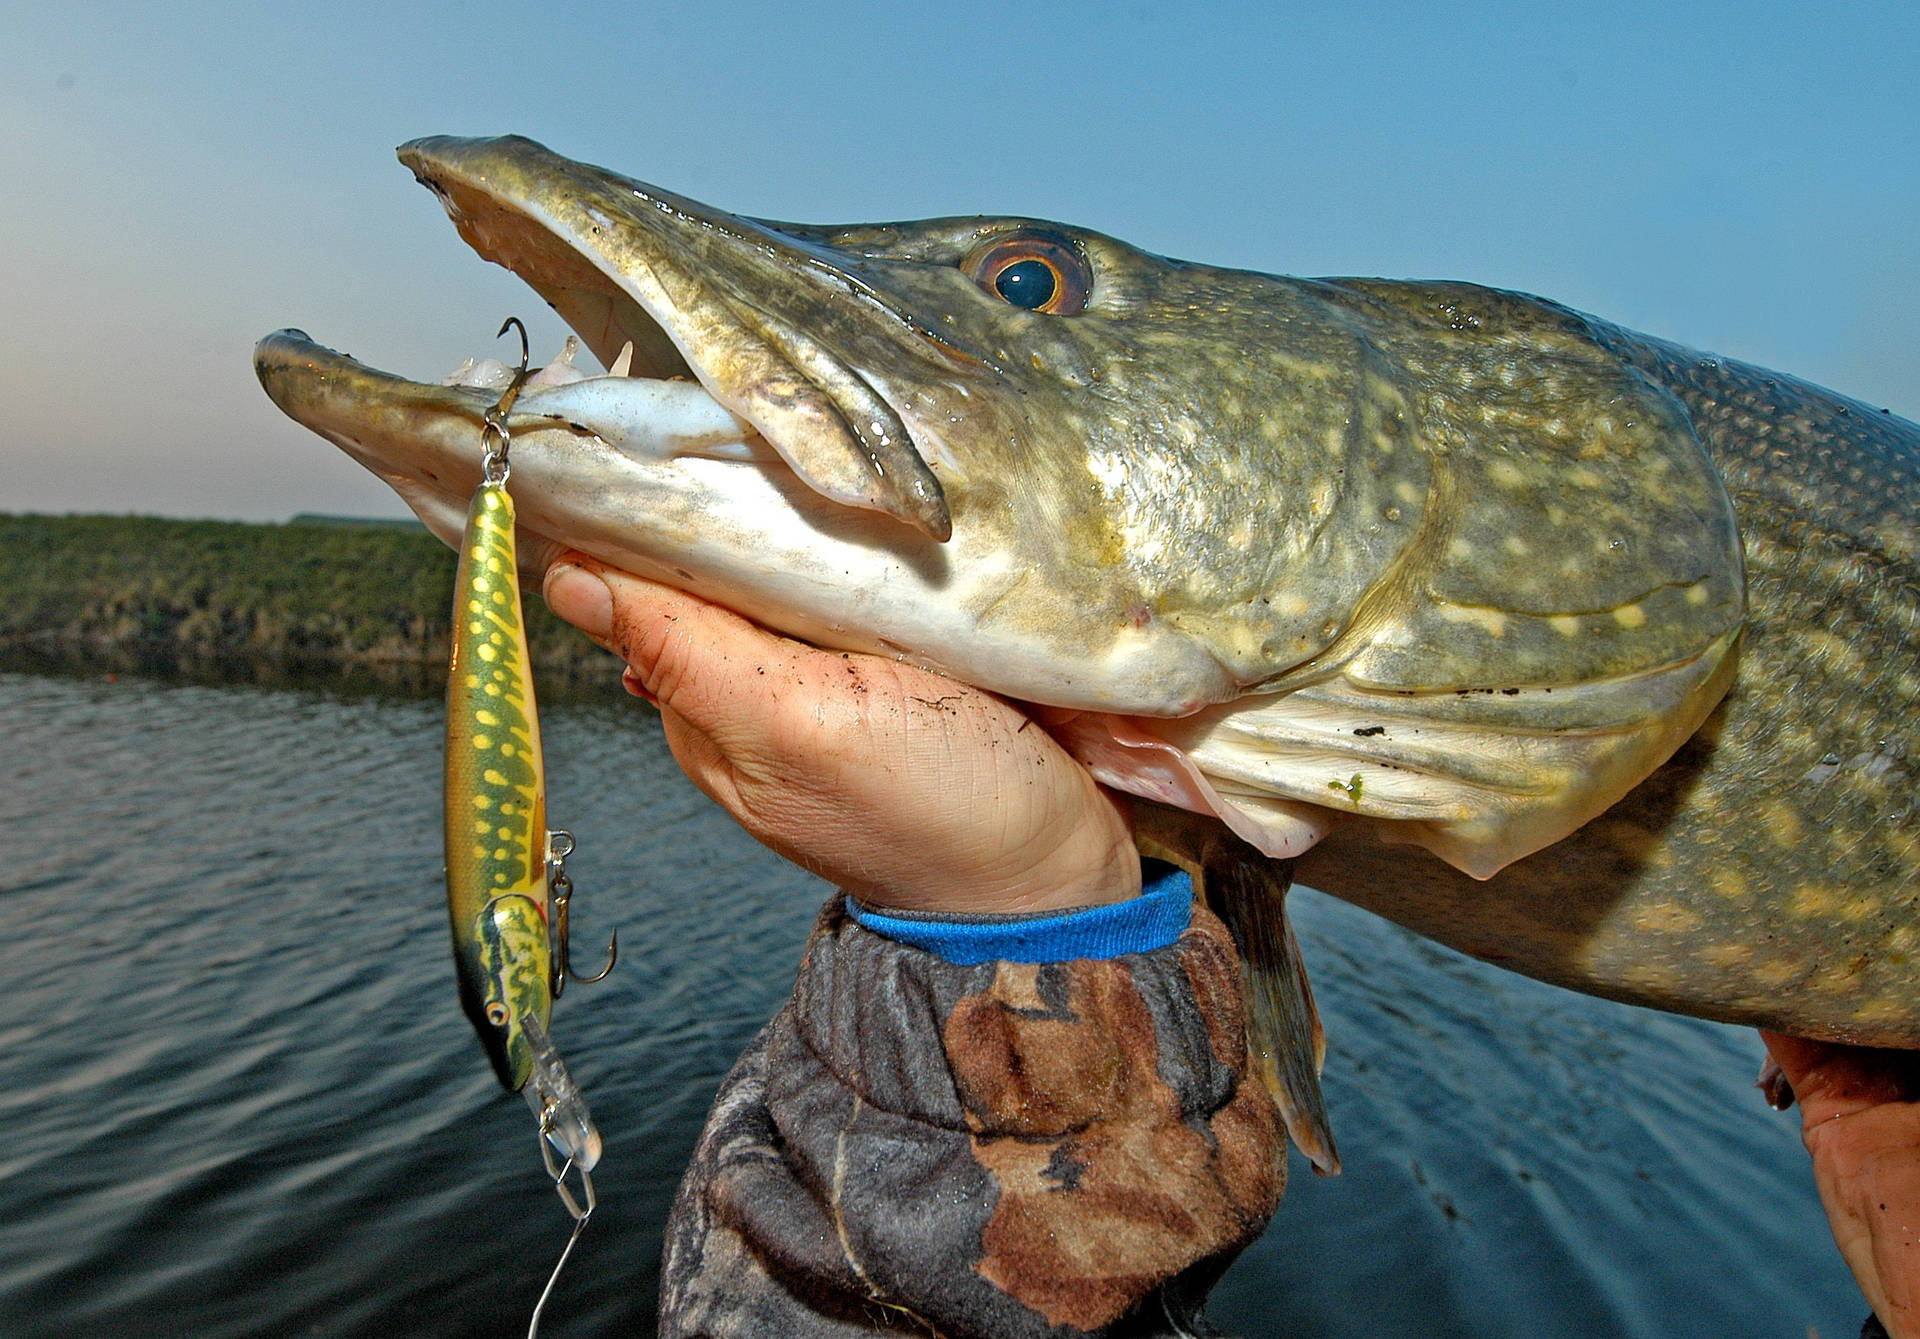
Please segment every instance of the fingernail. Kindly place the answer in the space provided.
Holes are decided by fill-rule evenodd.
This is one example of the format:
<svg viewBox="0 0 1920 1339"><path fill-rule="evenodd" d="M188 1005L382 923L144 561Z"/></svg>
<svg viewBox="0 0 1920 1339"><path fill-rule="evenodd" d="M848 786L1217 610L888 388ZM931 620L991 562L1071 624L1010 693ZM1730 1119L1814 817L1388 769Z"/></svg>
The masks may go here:
<svg viewBox="0 0 1920 1339"><path fill-rule="evenodd" d="M550 569L545 580L543 594L550 609L559 617L578 628L604 647L612 633L612 603L609 588L597 574L571 564L562 563Z"/></svg>

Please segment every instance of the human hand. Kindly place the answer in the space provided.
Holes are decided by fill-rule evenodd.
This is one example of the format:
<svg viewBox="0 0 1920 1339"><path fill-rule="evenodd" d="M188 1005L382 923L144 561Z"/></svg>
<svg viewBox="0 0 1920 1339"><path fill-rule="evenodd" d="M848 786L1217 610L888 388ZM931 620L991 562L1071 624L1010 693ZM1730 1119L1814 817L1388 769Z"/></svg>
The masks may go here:
<svg viewBox="0 0 1920 1339"><path fill-rule="evenodd" d="M1802 1110L1803 1139L1812 1157L1817 1186L1840 1252L1891 1339L1920 1339L1920 1053L1844 1046L1761 1032L1770 1056L1789 1082Z"/></svg>
<svg viewBox="0 0 1920 1339"><path fill-rule="evenodd" d="M1140 892L1139 866L1126 822L1111 799L1042 729L1001 699L926 671L878 657L828 652L763 631L729 610L568 553L547 574L544 596L554 612L627 661L626 686L658 705L672 752L689 777L761 842L875 906L928 911L1026 912L1124 900Z"/></svg>

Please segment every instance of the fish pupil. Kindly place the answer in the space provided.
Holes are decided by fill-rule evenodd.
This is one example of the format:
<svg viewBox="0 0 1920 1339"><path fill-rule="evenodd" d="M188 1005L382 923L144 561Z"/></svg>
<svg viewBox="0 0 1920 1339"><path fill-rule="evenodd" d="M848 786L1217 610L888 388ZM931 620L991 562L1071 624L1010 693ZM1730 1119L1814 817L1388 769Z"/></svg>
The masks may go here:
<svg viewBox="0 0 1920 1339"><path fill-rule="evenodd" d="M1026 259L1008 266L995 280L995 288L999 295L1012 305L1028 310L1035 310L1043 307L1053 299L1057 290L1057 282L1052 268L1043 261L1035 259Z"/></svg>

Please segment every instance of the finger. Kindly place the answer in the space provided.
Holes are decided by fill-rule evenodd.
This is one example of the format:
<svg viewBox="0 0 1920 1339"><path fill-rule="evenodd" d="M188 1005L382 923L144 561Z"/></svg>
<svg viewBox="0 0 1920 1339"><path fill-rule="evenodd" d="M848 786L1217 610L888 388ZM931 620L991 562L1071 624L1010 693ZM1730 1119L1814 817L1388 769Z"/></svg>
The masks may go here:
<svg viewBox="0 0 1920 1339"><path fill-rule="evenodd" d="M1767 1050L1791 1084L1809 1125L1890 1102L1920 1100L1920 1054L1834 1044L1762 1031Z"/></svg>
<svg viewBox="0 0 1920 1339"><path fill-rule="evenodd" d="M611 569L579 554L567 554L548 571L544 593L550 608L628 662L622 678L627 690L659 706L671 752L695 784L744 821L750 816L736 779L736 752L715 739L718 731L735 738L764 736L768 728L765 678L769 660L779 676L792 651L804 649L768 635L727 610L663 585Z"/></svg>
<svg viewBox="0 0 1920 1339"><path fill-rule="evenodd" d="M839 791L856 797L872 782L873 768L937 742L937 733L918 722L897 680L920 675L904 666L827 652L766 632L730 611L672 588L571 555L549 573L546 595L558 614L583 627L628 662L625 683L660 706L669 746L689 777L763 839L787 854L789 830L819 823L822 797Z"/></svg>
<svg viewBox="0 0 1920 1339"><path fill-rule="evenodd" d="M1760 1035L1772 1060L1784 1074L1787 1080L1797 1089L1803 1076L1832 1054L1835 1049L1834 1044L1762 1030Z"/></svg>
<svg viewBox="0 0 1920 1339"><path fill-rule="evenodd" d="M628 661L627 683L659 704L668 742L687 775L764 843L858 893L884 890L890 906L964 898L969 910L1015 910L1116 900L1138 890L1138 870L1124 821L1087 774L1044 733L1000 699L899 662L825 651L768 633L730 611L570 553L550 572L545 593L555 611Z"/></svg>
<svg viewBox="0 0 1920 1339"><path fill-rule="evenodd" d="M628 686L676 713L701 732L756 732L768 726L770 710L791 696L783 689L790 684L819 694L840 688L826 667L841 658L769 633L729 610L673 588L570 554L548 572L546 595L555 612L628 661Z"/></svg>
<svg viewBox="0 0 1920 1339"><path fill-rule="evenodd" d="M599 643L628 661L631 680L655 697L686 680L688 663L703 644L726 651L753 637L766 638L744 620L726 610L666 586L612 569L572 552L549 568L543 592L551 610Z"/></svg>
<svg viewBox="0 0 1920 1339"><path fill-rule="evenodd" d="M697 704L686 695L706 674L726 674L735 658L778 647L781 643L727 610L667 586L605 567L579 553L568 553L548 570L543 594L553 612L629 663L622 679L629 691L662 705L672 705L684 715Z"/></svg>

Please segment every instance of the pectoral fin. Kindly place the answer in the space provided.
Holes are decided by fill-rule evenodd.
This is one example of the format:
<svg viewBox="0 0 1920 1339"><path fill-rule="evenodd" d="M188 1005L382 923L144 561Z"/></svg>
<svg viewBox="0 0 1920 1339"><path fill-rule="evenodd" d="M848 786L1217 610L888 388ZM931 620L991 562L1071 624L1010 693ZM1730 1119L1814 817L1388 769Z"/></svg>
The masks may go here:
<svg viewBox="0 0 1920 1339"><path fill-rule="evenodd" d="M1249 1060L1275 1098L1290 1137L1320 1175L1338 1175L1340 1164L1319 1081L1326 1041L1296 940L1286 914L1285 901L1292 879L1292 861L1269 859L1216 823L1151 804L1134 804L1135 842L1144 855L1181 865L1193 877L1196 893L1227 926L1241 956L1246 984Z"/></svg>
<svg viewBox="0 0 1920 1339"><path fill-rule="evenodd" d="M1291 883L1292 862L1270 860L1231 838L1224 838L1203 865L1204 897L1229 929L1242 958L1247 985L1249 1047L1255 1066L1277 1101L1291 1138L1321 1175L1336 1175L1341 1168L1319 1081L1325 1053L1324 1033L1294 934L1286 914L1285 899ZM1226 850L1229 841L1239 850Z"/></svg>

